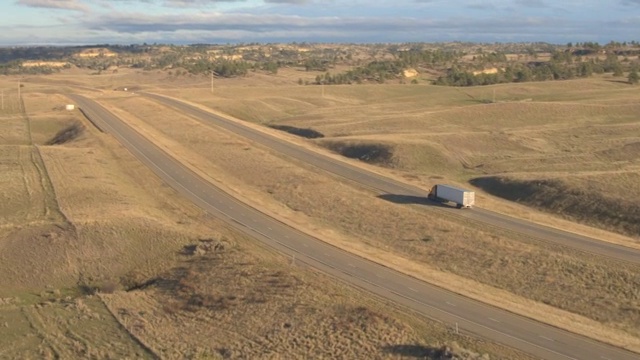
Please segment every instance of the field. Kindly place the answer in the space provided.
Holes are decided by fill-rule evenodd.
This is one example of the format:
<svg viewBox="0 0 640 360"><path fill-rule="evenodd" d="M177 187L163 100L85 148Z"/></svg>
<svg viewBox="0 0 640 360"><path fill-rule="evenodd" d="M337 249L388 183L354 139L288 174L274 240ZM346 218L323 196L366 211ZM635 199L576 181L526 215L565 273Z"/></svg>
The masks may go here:
<svg viewBox="0 0 640 360"><path fill-rule="evenodd" d="M296 86L299 76L316 76L295 70L282 71L276 76L253 74L245 79L217 79L212 94L206 77L175 78L162 72L121 71L117 74L86 76L75 70L52 77L28 79L35 100L44 97L53 84L102 88L102 93L86 92L179 159L227 191L278 218L335 245L446 288L532 318L616 344L640 350L640 267L541 242L528 237L467 222L460 218L379 194L275 153L134 94L140 90L160 92L196 103L291 141L338 158L345 155L362 159L349 162L427 188L433 183L448 182L476 189L482 207L629 246L640 247L637 179L640 171L637 143L640 134L638 89L608 77L559 82L514 84L462 89L424 85ZM264 257L265 250L246 245L235 235L222 236L219 223L214 236L204 236L211 228L193 232L197 210L172 199L170 210L137 187L152 178L109 138L93 133L113 157L101 156L93 137L77 139L65 146L42 148L40 152L50 174L67 222L77 224L74 235L100 239L100 244L87 244L91 251L106 249L101 268L109 276L92 280L102 286L116 283L137 284L160 278L140 291L108 294L99 297L138 341L155 350L161 341L177 341L161 353L170 358L179 341L195 354L205 354L212 349L198 348L198 337L181 338L194 314L220 323L246 310L254 294L264 292L259 281L240 287L208 289L201 257L175 256L176 249L206 239L234 238L230 251L201 256L217 272L225 261L257 265L259 278L306 291L324 281L306 272L269 277L287 262ZM149 260L135 258L151 236L164 246L152 258L170 258L173 264L146 268ZM266 330L226 328L230 345L239 336L252 339L265 334ZM307 139L268 128L278 126L304 133L312 130L323 137ZM255 350L228 345L222 353L249 358ZM352 339L366 349L380 343L384 327L365 341ZM124 245L105 238L123 231L134 240ZM273 341L273 352L296 355ZM195 290L199 296L193 309L193 299L179 295ZM227 276L238 279L238 269L229 265ZM100 202L104 216L95 215L94 203ZM70 164L87 166L84 170L64 170ZM318 329L335 326L329 321L315 323ZM320 336L310 328L300 331L313 338ZM16 124L13 133L23 134L25 125ZM91 196L76 200L77 189ZM321 300L320 292L304 301ZM284 294L296 299L303 291ZM304 276L306 287L293 279ZM344 307L330 310L338 317ZM317 305L306 316L325 308ZM116 165L126 176L110 169ZM170 329L164 337L157 329ZM447 339L446 331L434 338ZM270 296L279 305L283 298ZM347 358L360 353L342 353ZM191 215L181 214L187 206Z"/></svg>
<svg viewBox="0 0 640 360"><path fill-rule="evenodd" d="M55 93L64 87L27 81L22 91L25 106L5 94L0 145L0 199L4 205L0 230L0 358L135 358L244 358L248 357L325 358L371 358L436 357L452 353L465 358L529 359L524 354L483 340L453 333L450 325L433 322L296 264L248 239L179 197L110 137L96 130L76 111L63 110L68 99ZM93 76L71 72L44 80L92 85ZM17 81L2 78L0 87L12 90Z"/></svg>
<svg viewBox="0 0 640 360"><path fill-rule="evenodd" d="M596 333L612 342L624 338L624 342L637 344L639 317L638 266L613 261L536 241L526 237L480 226L466 227L461 219L443 216L426 207L410 207L388 201L354 185L320 172L310 164L299 164L214 128L207 127L164 106L160 112L156 103L133 95L113 93L102 97L102 101L140 131L153 138L176 156L180 157L224 188L258 207L269 210L271 214L337 245L462 293L550 323L592 336ZM367 125L361 125L363 112L370 111L363 105L354 110L356 87L340 88L331 91L344 91L344 99L334 101L334 108L318 106L324 117L312 126L308 123L288 121L266 122L314 129L328 135L323 139L307 142L307 146L339 141L387 143L395 149L406 147L409 138L414 149L420 149L422 144L418 135L401 135L401 120L381 122L386 125L385 134L374 134ZM430 151L448 159L453 168L442 167L429 175L426 166L415 166L411 172L392 163L392 174L411 180L421 179L428 183L444 177L459 182L478 175L441 149L444 145L433 140ZM263 108L293 107L292 100L284 101L284 93L299 101L313 102L296 88L269 88ZM367 101L377 104L382 102L383 93L408 97L412 86L362 87ZM229 87L220 93L243 99L260 98L259 92L266 93L266 87ZM638 240L572 224L581 232L632 245ZM494 150L519 149L516 142L504 145L499 135L489 144ZM215 108L229 106L232 100L214 98L200 101ZM364 135L341 135L348 126L360 126ZM248 100L236 103L240 112L260 105ZM469 153L481 156L482 144L466 144ZM405 150L420 161L433 161L423 152ZM460 133L452 123L449 130L439 132L450 137ZM177 96L186 98L196 97L196 91L187 89ZM409 162L412 158L394 153L394 159ZM486 132L484 139L491 139L491 130L476 130L476 135ZM387 99L390 107L400 113L402 107ZM447 110L442 104L437 116L444 117ZM467 100L458 97L458 106L464 107ZM485 105L472 104L479 111L484 111ZM378 112L394 112L379 105ZM440 100L429 97L437 108ZM348 122L347 113L358 119ZM326 129L335 127L333 137ZM562 222L552 218L546 222ZM335 104L343 104L345 111Z"/></svg>
<svg viewBox="0 0 640 360"><path fill-rule="evenodd" d="M312 142L318 146L365 158L371 163L416 179L416 184L430 184L441 178L462 184L470 182L480 188L490 183L483 178L504 177L519 181L539 182L547 180L556 193L552 196L540 195L548 200L543 203L528 197L517 197L517 201L563 218L630 237L638 245L640 217L628 192L638 190L631 185L640 168L637 152L640 129L637 118L639 111L637 88L611 78L603 77L574 81L498 85L493 87L457 88L414 85L354 86L292 86L265 86L257 79L255 86L224 86L226 80L221 81L220 89L212 94L202 89L188 88L164 92L200 103L240 119L270 126L288 126L301 129L312 129L325 136ZM588 205L592 203L606 202L611 210L609 215ZM509 190L502 192L495 188L485 190L489 193L501 197L509 197ZM589 197L563 196L565 187ZM628 214L620 220L614 214ZM373 149L376 156L367 155Z"/></svg>

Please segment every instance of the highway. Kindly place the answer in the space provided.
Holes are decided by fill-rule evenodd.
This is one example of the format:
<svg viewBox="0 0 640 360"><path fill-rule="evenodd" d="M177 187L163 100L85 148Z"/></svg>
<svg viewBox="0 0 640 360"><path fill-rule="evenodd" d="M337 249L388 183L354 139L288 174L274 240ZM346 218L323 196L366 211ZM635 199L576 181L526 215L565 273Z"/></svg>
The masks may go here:
<svg viewBox="0 0 640 360"><path fill-rule="evenodd" d="M160 103L178 110L206 124L220 127L276 151L380 192L382 198L395 198L401 201L435 205L437 203L424 200L428 191L351 165L283 140L235 121L226 119L181 101L172 98L150 93L139 93ZM558 244L570 247L574 249L632 263L640 263L640 250L631 248L568 232L519 219L477 207L470 211L457 209L445 206L439 206L439 210L446 212L450 215L463 217L467 220L476 221L503 229L527 235L539 240Z"/></svg>
<svg viewBox="0 0 640 360"><path fill-rule="evenodd" d="M396 271L346 252L288 226L237 200L197 175L96 102L80 95L68 95L91 121L103 131L113 136L136 157L181 194L211 214L220 218L244 233L292 257L292 262L308 265L344 281L419 312L431 318L442 322L453 328L457 326L461 333L471 333L510 346L544 359L594 359L637 360L640 355L534 321L433 286Z"/></svg>

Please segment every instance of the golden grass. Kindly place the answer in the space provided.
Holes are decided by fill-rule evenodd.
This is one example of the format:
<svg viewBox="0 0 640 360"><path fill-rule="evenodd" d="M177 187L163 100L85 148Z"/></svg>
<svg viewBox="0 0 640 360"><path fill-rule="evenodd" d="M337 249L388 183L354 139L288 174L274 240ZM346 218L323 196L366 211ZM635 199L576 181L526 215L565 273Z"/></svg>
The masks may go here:
<svg viewBox="0 0 640 360"><path fill-rule="evenodd" d="M637 308L637 285L633 281L638 267L613 263L558 247L542 246L529 239L480 227L474 230L464 229L456 216L443 218L429 210L391 204L346 184L336 185L336 179L303 164L293 164L233 136L207 129L163 107L161 116L153 103L123 93L103 102L120 107L117 112L148 136L229 191L252 202L282 219L347 249L388 264L426 280L496 305L612 343L638 349L638 313L625 310ZM397 158L391 176L404 177L416 185L434 175L460 181L493 171L520 172L539 166L536 175L551 170L611 171L607 161L588 155L622 156L606 152L629 142L629 134L635 131L636 95L623 85L603 79L541 84L516 84L495 87L497 104L479 104L492 96L491 88L456 89L406 85L326 87L324 98L318 86L266 86L266 77L251 77L249 86L234 80L217 82L220 87L210 95L206 79L176 80L170 84L154 85L164 74L133 75L141 88L158 89L257 122L275 123L314 128L338 141L374 140L394 146ZM479 193L498 210L509 211L516 209L521 216L623 242L630 240L567 223L511 204L504 204ZM96 80L107 88L110 80L102 77ZM90 83L69 77L68 83ZM616 170L632 168L631 164L623 163ZM433 154L441 161L423 160ZM135 116L153 120L147 125ZM549 110L550 120L539 117ZM376 213L389 214L389 218L380 218ZM486 143L477 147L477 138ZM584 299L600 299L592 304ZM440 168L433 174L434 165Z"/></svg>
<svg viewBox="0 0 640 360"><path fill-rule="evenodd" d="M395 155L387 165L402 177L414 179L413 183L419 186L433 178L462 184L475 177L496 174L526 175L537 179L552 178L563 172L569 183L572 174L582 175L598 173L604 176L621 172L637 172L640 168L634 148L640 129L637 115L640 111L639 96L634 88L607 76L571 81L498 85L490 87L455 88L418 85L326 86L324 98L318 86L291 86L267 87L258 82L256 86L229 85L212 94L200 89L182 88L158 91L188 99L246 121L311 128L325 135L325 139L313 141L319 145L347 142L378 143L390 147ZM555 226L560 219L521 208L520 216ZM628 246L640 246L637 234L630 239L607 233L603 239L624 243ZM561 227L597 236L601 232L565 221ZM491 200L491 205L495 211L508 213L513 205ZM623 189L607 195L623 199L627 196ZM605 229L626 233L622 227ZM579 182L575 182L578 191L586 191ZM571 219L585 219L586 214ZM587 225L601 226L582 220ZM485 99L496 103L484 104ZM548 213L556 210L545 208ZM244 81L252 84L252 78Z"/></svg>
<svg viewBox="0 0 640 360"><path fill-rule="evenodd" d="M374 354L378 358L394 357L394 350L413 356L436 351L444 344L449 344L456 354L478 359L486 351L492 358L529 359L526 355L498 345L452 333L446 326L422 320L361 292L334 283L332 279L301 269L287 267L286 261L272 252L255 246L178 196L109 136L100 133L86 124L87 131L79 137L58 146L0 145L0 163L3 167L3 197L11 207L14 223L0 227L0 357L103 358L148 358L161 354L169 358L208 353L218 356L223 348L237 353L257 354L258 344L268 338L271 355L287 354L294 358L303 358L310 354ZM180 266L186 266L198 275L190 280L201 295L209 295L216 286L223 286L219 290L267 295L269 303L248 304L221 314L213 314L205 309L180 309L176 312L167 312L167 302L182 294L148 291L122 292L122 288L161 275L171 277ZM30 115L33 141L41 145L70 123L85 120L76 112L59 112L55 108L62 98L45 95L46 86L25 94L25 103L35 109ZM185 261L178 252L183 246L204 238L228 238L235 244L220 262L213 258ZM104 297L112 313L95 297L82 295L78 290L92 290L94 286L116 294ZM289 331L281 320L287 321L291 303L296 305ZM143 330L168 341L162 344L153 339L144 339ZM266 331L271 324L283 334ZM277 305L278 312L269 311L269 305ZM265 323L264 314L270 314L271 323ZM15 117L10 120L24 122L24 117ZM149 352L142 343L154 345ZM132 314L119 309L136 309ZM185 330L194 331L185 339ZM34 160L31 154L43 154ZM335 295L343 300L335 304ZM283 280L274 284L270 279Z"/></svg>
<svg viewBox="0 0 640 360"><path fill-rule="evenodd" d="M3 205L0 211L0 215L3 219L2 226L15 226L21 223L27 223L45 218L51 210L47 206L45 189L41 185L42 178L36 163L37 152L34 148L25 146L1 146L0 151L0 158L2 159L0 175L0 195Z"/></svg>
<svg viewBox="0 0 640 360"><path fill-rule="evenodd" d="M136 128L158 143L167 151L182 159L196 171L234 194L289 223L336 245L386 264L390 263L389 258L397 254L399 260L392 265L401 270L450 289L546 322L604 340L638 349L638 314L624 312L619 309L637 307L637 287L633 275L639 271L638 266L617 263L598 257L576 253L569 249L542 244L530 239L476 225L471 229L454 216L445 218L427 208L421 210L384 201L367 191L359 190L307 165L294 163L276 154L272 154L231 135L202 125L165 107L159 114L156 103L143 98L118 98L103 100L117 107L116 112ZM557 310L539 303L546 303L569 312ZM601 297L602 302L587 301ZM216 154L205 158L202 154ZM438 280L431 274L438 274Z"/></svg>
<svg viewBox="0 0 640 360"><path fill-rule="evenodd" d="M127 329L162 358L175 359L187 357L230 358L396 358L401 355L419 357L436 351L443 345L455 341L456 354L472 359L480 357L485 352L493 358L522 358L527 356L466 337L455 335L445 327L428 322L419 322L412 328L405 323L409 313L394 319L386 314L395 306L376 301L367 300L365 294L310 271L304 271L283 258L276 259L265 255L264 249L228 240L219 243L225 246L193 255L185 255L176 267L154 279L152 284L141 290L127 293L103 294L101 298ZM464 350L465 346L475 348L475 352Z"/></svg>
<svg viewBox="0 0 640 360"><path fill-rule="evenodd" d="M79 358L129 358L148 359L152 358L149 353L132 339L127 333L122 331L120 325L113 317L99 299L93 298L47 301L37 305L17 306L18 305L0 307L0 340L0 358L62 358L66 359Z"/></svg>

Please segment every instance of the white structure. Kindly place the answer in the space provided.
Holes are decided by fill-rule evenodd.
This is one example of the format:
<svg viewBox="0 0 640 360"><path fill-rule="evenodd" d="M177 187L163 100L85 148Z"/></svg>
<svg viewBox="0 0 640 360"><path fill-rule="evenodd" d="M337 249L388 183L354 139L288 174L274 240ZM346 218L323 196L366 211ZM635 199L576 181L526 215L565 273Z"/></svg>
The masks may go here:
<svg viewBox="0 0 640 360"><path fill-rule="evenodd" d="M70 111L75 109L75 105L71 104L67 104L66 106L66 110Z"/></svg>

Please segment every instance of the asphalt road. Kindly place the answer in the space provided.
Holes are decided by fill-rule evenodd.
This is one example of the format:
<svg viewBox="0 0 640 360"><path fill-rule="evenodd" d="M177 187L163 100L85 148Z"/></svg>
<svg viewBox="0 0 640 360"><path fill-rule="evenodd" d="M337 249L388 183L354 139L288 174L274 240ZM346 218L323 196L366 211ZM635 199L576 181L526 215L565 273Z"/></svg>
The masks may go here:
<svg viewBox="0 0 640 360"><path fill-rule="evenodd" d="M381 198L394 202L420 204L427 206L438 206L442 212L446 212L450 215L463 217L467 220L475 221L527 235L542 241L555 243L586 252L605 256L615 259L635 263L640 263L640 250L602 241L511 217L478 207L471 210L462 210L425 200L428 191L342 162L277 138L237 122L223 118L194 106L174 99L151 93L140 93L165 105L172 107L201 121L206 124L220 127L267 147L291 157L371 188L378 190Z"/></svg>
<svg viewBox="0 0 640 360"><path fill-rule="evenodd" d="M306 264L373 293L410 308L458 329L462 333L476 334L521 350L541 358L550 359L593 359L638 360L640 355L555 328L464 297L428 284L398 272L346 252L288 226L239 201L201 178L152 143L99 104L80 95L69 95L97 127L115 137L135 156L180 193L213 215L219 217L243 232L292 257L292 262Z"/></svg>

